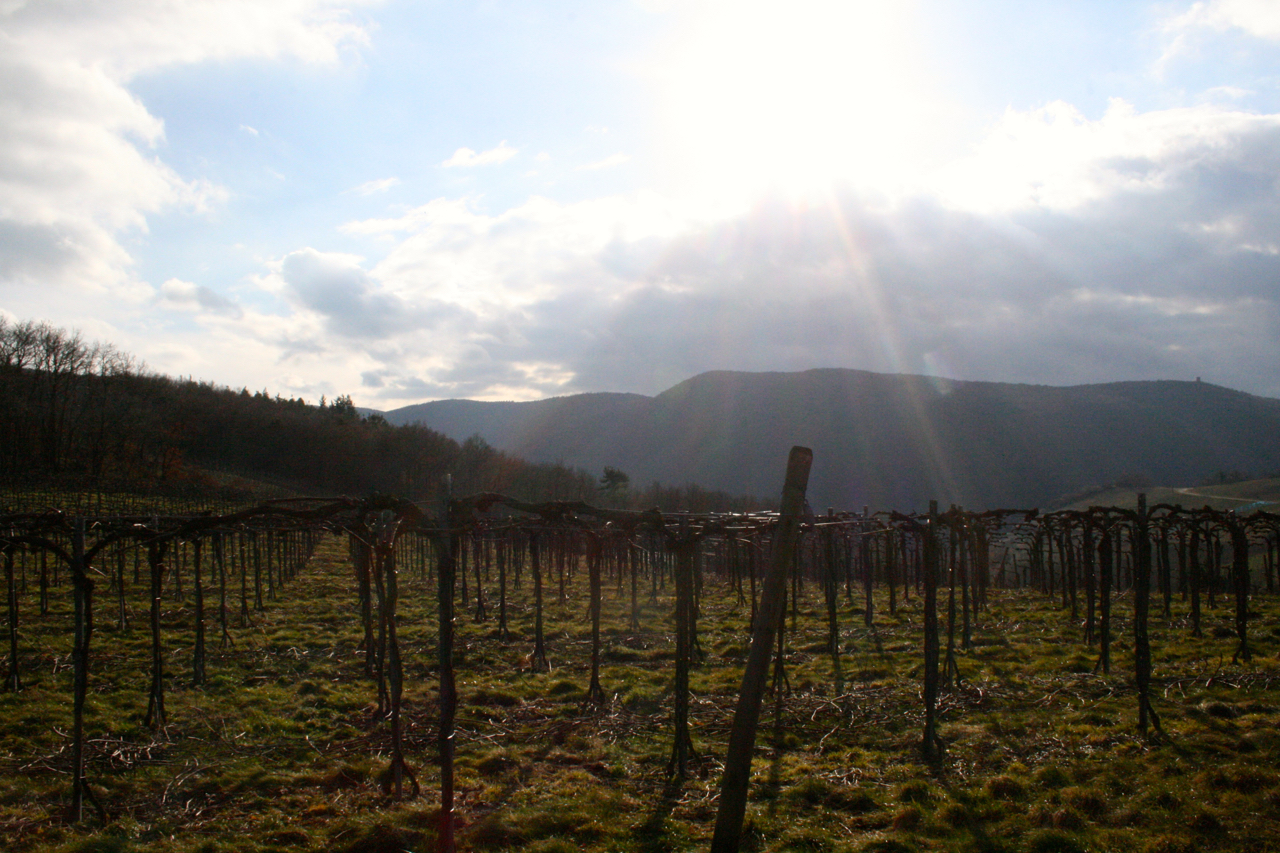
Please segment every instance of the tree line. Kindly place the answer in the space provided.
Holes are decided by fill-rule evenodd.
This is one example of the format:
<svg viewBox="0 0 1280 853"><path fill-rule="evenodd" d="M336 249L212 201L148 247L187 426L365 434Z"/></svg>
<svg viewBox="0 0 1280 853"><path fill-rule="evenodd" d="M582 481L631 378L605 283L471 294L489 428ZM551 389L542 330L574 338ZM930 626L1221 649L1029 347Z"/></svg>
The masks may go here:
<svg viewBox="0 0 1280 853"><path fill-rule="evenodd" d="M561 464L531 463L491 447L478 435L461 443L422 425L391 426L379 414L362 415L346 395L313 406L304 400L157 374L111 344L89 341L80 334L37 321L11 322L0 316L0 476L8 482L180 490L212 490L225 480L220 474L238 475L307 494L393 494L413 500L435 499L447 476L457 494L495 491L537 500L585 500L612 506L705 512L761 508L761 502L689 485L634 488L614 471L604 478Z"/></svg>

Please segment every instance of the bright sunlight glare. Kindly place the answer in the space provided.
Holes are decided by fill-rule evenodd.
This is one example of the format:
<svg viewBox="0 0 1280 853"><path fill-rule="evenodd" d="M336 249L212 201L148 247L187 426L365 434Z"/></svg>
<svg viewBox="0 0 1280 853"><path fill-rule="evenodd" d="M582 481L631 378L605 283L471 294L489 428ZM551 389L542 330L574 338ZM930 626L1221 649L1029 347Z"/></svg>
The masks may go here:
<svg viewBox="0 0 1280 853"><path fill-rule="evenodd" d="M732 206L763 190L804 197L841 181L870 190L889 192L914 184L938 149L938 114L945 109L931 92L914 27L915 4L829 0L711 0L695 5L658 65L667 152L681 192Z"/></svg>

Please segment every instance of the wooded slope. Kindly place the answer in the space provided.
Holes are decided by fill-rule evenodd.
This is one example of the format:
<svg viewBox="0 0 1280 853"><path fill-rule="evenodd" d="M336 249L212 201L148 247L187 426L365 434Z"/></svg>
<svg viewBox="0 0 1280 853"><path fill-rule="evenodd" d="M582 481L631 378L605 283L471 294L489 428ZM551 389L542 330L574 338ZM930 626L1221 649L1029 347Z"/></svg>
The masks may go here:
<svg viewBox="0 0 1280 853"><path fill-rule="evenodd" d="M1188 485L1203 482L1224 471L1263 476L1280 470L1280 402L1197 381L1144 381L1061 387L961 381L840 369L820 369L796 373L709 372L689 379L654 397L629 394L583 394L526 403L485 403L455 400L419 404L385 413L391 424L420 423L459 440L477 434L495 447L533 461L554 461L595 471L608 464L625 470L635 482L688 482L736 493L773 494L790 446L801 443L816 450L809 493L812 506L921 508L931 499L977 508L1001 506L1054 506L1083 491L1119 482Z"/></svg>

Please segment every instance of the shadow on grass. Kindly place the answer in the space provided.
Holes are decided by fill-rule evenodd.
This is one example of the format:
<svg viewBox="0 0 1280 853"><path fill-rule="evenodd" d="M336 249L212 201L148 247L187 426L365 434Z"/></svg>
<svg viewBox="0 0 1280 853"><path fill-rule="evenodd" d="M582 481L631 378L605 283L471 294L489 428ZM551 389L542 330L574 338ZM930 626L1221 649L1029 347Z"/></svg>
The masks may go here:
<svg viewBox="0 0 1280 853"><path fill-rule="evenodd" d="M635 831L634 835L638 843L638 850L644 853L667 853L675 849L675 843L669 836L667 823L680 799L684 786L684 778L674 777L667 780L663 788L662 794L655 808Z"/></svg>

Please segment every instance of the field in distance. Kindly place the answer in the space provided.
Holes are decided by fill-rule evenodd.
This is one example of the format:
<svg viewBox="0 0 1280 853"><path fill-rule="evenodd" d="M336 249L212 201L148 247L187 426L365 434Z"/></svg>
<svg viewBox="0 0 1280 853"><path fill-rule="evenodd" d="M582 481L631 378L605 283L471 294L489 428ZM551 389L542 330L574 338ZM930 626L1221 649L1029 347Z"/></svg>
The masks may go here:
<svg viewBox="0 0 1280 853"><path fill-rule="evenodd" d="M1280 477L1219 484L1184 487L1154 486L1139 489L1129 488L1115 488L1103 490L1068 505L1063 509L1084 510L1092 506L1136 507L1138 493L1146 494L1148 506L1159 504L1181 505L1189 509L1198 509L1207 506L1217 510L1235 510L1247 513L1257 510L1280 513Z"/></svg>

